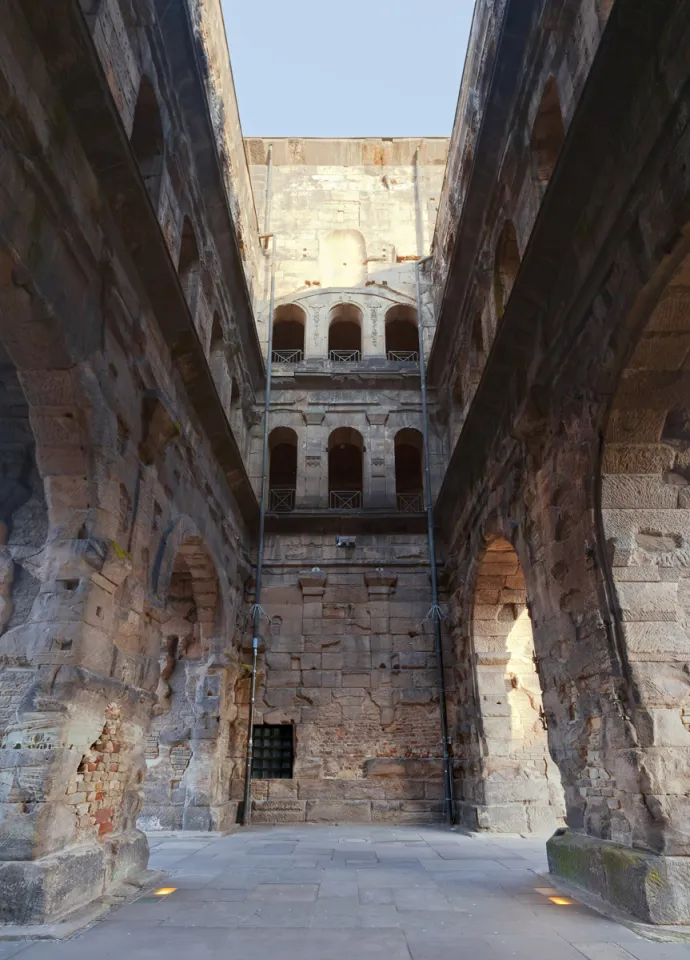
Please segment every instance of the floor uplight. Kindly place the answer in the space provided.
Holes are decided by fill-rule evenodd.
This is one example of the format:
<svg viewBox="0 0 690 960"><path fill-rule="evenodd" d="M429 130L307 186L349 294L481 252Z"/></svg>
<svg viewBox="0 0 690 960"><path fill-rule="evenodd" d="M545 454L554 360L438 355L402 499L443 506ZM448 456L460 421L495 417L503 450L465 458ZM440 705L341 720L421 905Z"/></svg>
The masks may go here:
<svg viewBox="0 0 690 960"><path fill-rule="evenodd" d="M166 887L155 890L153 896L166 896L173 893L178 888L170 887Z"/></svg>
<svg viewBox="0 0 690 960"><path fill-rule="evenodd" d="M575 902L571 899L566 897L556 896L552 896L548 899L555 904L560 905L571 905Z"/></svg>

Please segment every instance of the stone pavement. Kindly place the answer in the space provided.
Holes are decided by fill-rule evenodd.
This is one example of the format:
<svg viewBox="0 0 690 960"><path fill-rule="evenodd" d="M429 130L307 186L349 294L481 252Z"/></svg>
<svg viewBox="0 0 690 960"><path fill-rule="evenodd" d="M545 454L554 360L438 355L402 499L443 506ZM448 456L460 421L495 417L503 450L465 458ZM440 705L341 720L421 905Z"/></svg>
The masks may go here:
<svg viewBox="0 0 690 960"><path fill-rule="evenodd" d="M163 870L174 892L166 896L146 896L110 913L106 918L65 942L0 942L0 960L164 960L408 960L497 960L690 960L690 943L653 942L577 903L557 905L552 902L542 839L469 837L433 827L301 826L293 827L254 827L223 838L206 834L171 834L151 837L151 867Z"/></svg>

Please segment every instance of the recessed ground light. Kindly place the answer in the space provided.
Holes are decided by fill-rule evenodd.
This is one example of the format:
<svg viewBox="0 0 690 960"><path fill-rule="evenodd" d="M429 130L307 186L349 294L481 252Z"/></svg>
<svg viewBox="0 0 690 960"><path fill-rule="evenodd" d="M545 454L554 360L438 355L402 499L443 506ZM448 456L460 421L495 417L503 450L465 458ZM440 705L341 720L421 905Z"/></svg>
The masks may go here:
<svg viewBox="0 0 690 960"><path fill-rule="evenodd" d="M155 890L153 896L166 896L175 892L177 888L171 887L166 887Z"/></svg>
<svg viewBox="0 0 690 960"><path fill-rule="evenodd" d="M555 904L560 905L571 905L575 903L571 898L556 896L552 896L548 899Z"/></svg>

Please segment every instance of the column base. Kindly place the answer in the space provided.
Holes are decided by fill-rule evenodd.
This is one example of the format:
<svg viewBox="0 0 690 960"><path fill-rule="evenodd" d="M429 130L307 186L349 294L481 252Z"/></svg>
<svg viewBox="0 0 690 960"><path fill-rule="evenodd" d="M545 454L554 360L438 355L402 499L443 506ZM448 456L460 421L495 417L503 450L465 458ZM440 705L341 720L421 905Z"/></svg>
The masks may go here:
<svg viewBox="0 0 690 960"><path fill-rule="evenodd" d="M484 805L462 801L455 801L455 821L471 831L510 834L535 834L548 835L562 825L563 819L560 809L552 805L515 802L511 803Z"/></svg>
<svg viewBox="0 0 690 960"><path fill-rule="evenodd" d="M551 873L596 896L614 907L647 923L668 925L690 923L690 857L661 856L565 830L557 833L547 841L547 855Z"/></svg>
<svg viewBox="0 0 690 960"><path fill-rule="evenodd" d="M33 861L0 861L0 922L26 925L52 923L85 906L125 880L129 876L145 869L148 861L148 845L145 835L137 831L126 835L110 837L106 842L79 845Z"/></svg>

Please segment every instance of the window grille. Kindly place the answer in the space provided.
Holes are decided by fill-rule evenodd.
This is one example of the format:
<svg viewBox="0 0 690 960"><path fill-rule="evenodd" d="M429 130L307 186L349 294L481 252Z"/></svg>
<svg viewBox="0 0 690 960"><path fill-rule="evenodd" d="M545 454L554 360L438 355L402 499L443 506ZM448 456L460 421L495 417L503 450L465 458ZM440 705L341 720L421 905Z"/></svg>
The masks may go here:
<svg viewBox="0 0 690 960"><path fill-rule="evenodd" d="M252 775L254 779L291 779L293 775L293 727L289 724L272 725L264 724L254 726L254 733Z"/></svg>

